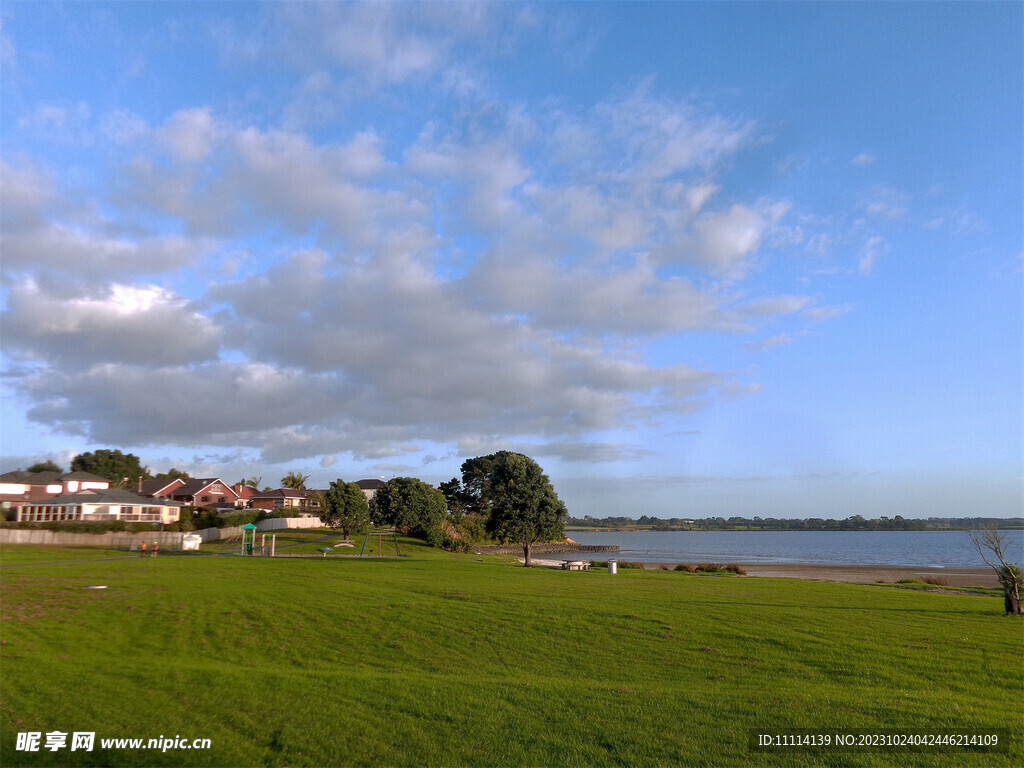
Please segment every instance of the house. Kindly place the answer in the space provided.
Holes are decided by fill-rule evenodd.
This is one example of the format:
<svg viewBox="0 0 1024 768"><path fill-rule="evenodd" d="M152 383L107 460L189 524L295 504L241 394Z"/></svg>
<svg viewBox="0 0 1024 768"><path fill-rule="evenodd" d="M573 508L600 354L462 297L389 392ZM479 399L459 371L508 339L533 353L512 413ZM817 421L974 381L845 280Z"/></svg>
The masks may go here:
<svg viewBox="0 0 1024 768"><path fill-rule="evenodd" d="M285 488L280 488L272 491L255 492L250 499L251 507L255 509L276 510L298 510L307 516L317 516L320 511L320 500L323 492Z"/></svg>
<svg viewBox="0 0 1024 768"><path fill-rule="evenodd" d="M184 485L185 481L180 478L166 478L159 478L151 479L140 483L138 489L138 494L149 497L169 497L172 491Z"/></svg>
<svg viewBox="0 0 1024 768"><path fill-rule="evenodd" d="M151 481L142 484L143 493L154 498L167 498L181 503L187 506L197 507L230 505L234 506L239 498L239 494L220 478L191 479L186 481L177 478L173 480Z"/></svg>
<svg viewBox="0 0 1024 768"><path fill-rule="evenodd" d="M21 504L18 509L17 520L38 522L57 521L108 522L114 521L170 524L179 520L181 504L162 498L147 498L124 490L104 488L80 490L76 492Z"/></svg>
<svg viewBox="0 0 1024 768"><path fill-rule="evenodd" d="M53 498L62 494L74 493L85 489L108 489L110 484L107 479L87 472L78 471L64 474L52 471L35 472L15 471L0 475L0 503L5 509L15 507L25 503Z"/></svg>
<svg viewBox="0 0 1024 768"><path fill-rule="evenodd" d="M378 490L386 484L383 481L378 479L364 479L362 480L356 481L356 484L364 494L367 500L367 501L371 500Z"/></svg>
<svg viewBox="0 0 1024 768"><path fill-rule="evenodd" d="M240 508L252 508L251 500L253 496L259 493L258 489L248 485L242 484L238 484L231 487L239 495L235 505Z"/></svg>

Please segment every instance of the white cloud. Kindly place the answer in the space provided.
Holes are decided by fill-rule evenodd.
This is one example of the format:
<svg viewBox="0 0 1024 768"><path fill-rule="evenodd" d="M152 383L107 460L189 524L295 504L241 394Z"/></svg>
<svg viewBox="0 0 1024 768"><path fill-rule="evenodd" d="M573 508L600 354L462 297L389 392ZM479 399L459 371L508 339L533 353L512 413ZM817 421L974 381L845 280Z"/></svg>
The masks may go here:
<svg viewBox="0 0 1024 768"><path fill-rule="evenodd" d="M747 342L743 345L745 349L752 352L770 350L791 344L794 340L793 335L784 333L757 341Z"/></svg>
<svg viewBox="0 0 1024 768"><path fill-rule="evenodd" d="M907 213L911 197L905 193L890 187L880 185L870 189L861 202L861 206L869 216L891 220L903 218Z"/></svg>
<svg viewBox="0 0 1024 768"><path fill-rule="evenodd" d="M96 212L52 214L53 182L29 167L17 170L16 189L26 211L4 240L16 272L52 271L54 282L17 283L8 304L17 353L33 368L17 384L38 423L100 443L236 446L257 450L268 463L344 453L372 461L417 452L421 446L506 441L571 460L622 460L639 456L636 446L592 439L597 434L696 410L719 398L742 396L757 388L723 372L647 362L644 347L651 339L693 331L754 332L766 319L806 309L809 296L759 295L716 280L741 281L767 237L774 248L788 248L802 240L780 223L792 207L788 201L761 199L716 204L718 171L755 138L753 125L652 96L643 86L624 98L570 114L564 107L526 109L489 101L450 123L429 124L410 145L390 145L372 126L328 141L298 131L313 114L297 107L287 129L234 124L206 106L179 110L153 129L131 113L109 113L105 131L136 150L117 178L115 203L141 220L169 221L186 235L127 231ZM166 289L133 283L129 277L163 271L170 285L222 241L230 251L257 251L236 264L240 277L209 285L201 307ZM384 79L414 79L434 65L425 50L385 57L375 40L362 49L340 40L346 55ZM305 78L312 98L339 83L335 70ZM78 286L57 312L58 281Z"/></svg>
<svg viewBox="0 0 1024 768"><path fill-rule="evenodd" d="M46 361L51 367L71 373L105 362L137 364L156 367L185 365L217 358L220 331L188 301L156 286L113 284L101 293L70 295L66 285L41 285L33 281L26 281L11 288L3 316L5 353L25 359Z"/></svg>
<svg viewBox="0 0 1024 768"><path fill-rule="evenodd" d="M797 312L803 309L813 302L813 298L808 296L794 295L779 295L748 301L739 306L739 310L745 314L757 317L773 317Z"/></svg>
<svg viewBox="0 0 1024 768"><path fill-rule="evenodd" d="M858 270L860 274L866 276L872 273L880 256L888 252L889 248L888 242L883 238L879 236L871 236L863 245L858 265Z"/></svg>
<svg viewBox="0 0 1024 768"><path fill-rule="evenodd" d="M868 152L862 152L856 156L850 161L850 165L857 167L863 167L873 165L877 159L874 155Z"/></svg>
<svg viewBox="0 0 1024 768"><path fill-rule="evenodd" d="M32 269L51 268L80 276L91 276L149 274L173 271L193 262L199 257L214 248L214 241L207 239L194 239L173 235L133 238L125 236L107 236L96 234L88 230L57 224L52 224L5 234L4 251L5 271L10 272Z"/></svg>
<svg viewBox="0 0 1024 768"><path fill-rule="evenodd" d="M87 103L79 101L72 103L48 103L37 106L34 110L19 117L18 122L19 131L40 140L64 144L84 145L91 143L92 138L90 126L91 108Z"/></svg>
<svg viewBox="0 0 1024 768"><path fill-rule="evenodd" d="M835 305L823 306L805 309L803 313L805 316L816 322L822 322L836 318L855 310L855 304L843 304Z"/></svg>
<svg viewBox="0 0 1024 768"><path fill-rule="evenodd" d="M168 145L179 159L188 163L198 162L207 157L220 131L216 121L208 107L187 109L176 112L160 133L162 141Z"/></svg>
<svg viewBox="0 0 1024 768"><path fill-rule="evenodd" d="M709 267L713 272L730 277L742 277L746 270L746 259L759 248L762 237L767 227L767 222L761 214L743 205L737 204L724 213L711 213L702 215L694 224L695 242L691 254L701 263Z"/></svg>

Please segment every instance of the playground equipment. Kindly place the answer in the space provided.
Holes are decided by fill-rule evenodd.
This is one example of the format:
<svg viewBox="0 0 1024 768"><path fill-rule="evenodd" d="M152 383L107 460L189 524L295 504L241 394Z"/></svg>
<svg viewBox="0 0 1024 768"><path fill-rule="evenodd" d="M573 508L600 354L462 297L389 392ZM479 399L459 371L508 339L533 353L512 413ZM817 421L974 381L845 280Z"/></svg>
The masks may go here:
<svg viewBox="0 0 1024 768"><path fill-rule="evenodd" d="M254 523L246 523L242 528L241 537L242 554L251 556L255 547L255 542L257 527Z"/></svg>
<svg viewBox="0 0 1024 768"><path fill-rule="evenodd" d="M395 556L401 556L396 529L391 528L381 529L370 530L365 536L362 548L359 556L363 556L366 551L367 545L372 536L376 535L378 539L378 555L383 557L383 539L388 536L394 545L395 551ZM372 555L372 546L370 554Z"/></svg>
<svg viewBox="0 0 1024 768"><path fill-rule="evenodd" d="M260 544L258 554L256 551L256 538L257 526L251 522L242 527L241 535L240 539L241 543L241 555L252 556L256 554L272 557L275 556L276 548L276 533L271 535L269 545L267 539L267 534L262 534L262 538ZM228 543L235 541L235 536Z"/></svg>

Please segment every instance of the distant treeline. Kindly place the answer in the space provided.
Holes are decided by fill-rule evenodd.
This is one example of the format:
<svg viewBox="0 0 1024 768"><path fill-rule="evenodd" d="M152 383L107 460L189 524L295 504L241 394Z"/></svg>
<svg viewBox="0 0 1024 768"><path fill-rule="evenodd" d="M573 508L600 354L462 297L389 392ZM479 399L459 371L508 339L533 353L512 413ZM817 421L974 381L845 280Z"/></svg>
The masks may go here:
<svg viewBox="0 0 1024 768"><path fill-rule="evenodd" d="M858 514L841 520L816 518L798 519L723 517L695 519L683 518L662 519L644 515L636 519L628 517L595 518L588 515L582 518L568 517L567 526L582 528L609 529L647 529L660 531L683 530L812 530L835 531L864 530L965 530L997 526L1004 529L1015 529L1024 528L1024 518L944 518L908 519L901 516L867 519Z"/></svg>

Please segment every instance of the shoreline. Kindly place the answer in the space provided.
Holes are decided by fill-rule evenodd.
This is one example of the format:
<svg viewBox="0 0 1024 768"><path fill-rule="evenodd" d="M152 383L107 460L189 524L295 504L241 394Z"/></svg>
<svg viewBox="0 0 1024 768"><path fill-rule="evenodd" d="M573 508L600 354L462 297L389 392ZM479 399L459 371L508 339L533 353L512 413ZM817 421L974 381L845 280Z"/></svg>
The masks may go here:
<svg viewBox="0 0 1024 768"><path fill-rule="evenodd" d="M796 563L754 563L736 562L746 572L748 577L791 578L854 583L897 582L904 579L922 578L927 576L943 578L949 587L999 587L995 572L988 568L942 568L914 566L838 564ZM560 567L563 559L537 558L531 559L535 565ZM666 566L670 570L676 567L676 563L652 563L643 563L644 569L659 570ZM629 562L628 557L620 557L619 562Z"/></svg>

